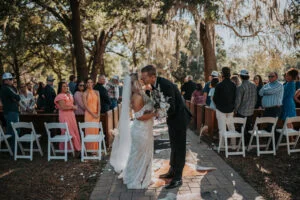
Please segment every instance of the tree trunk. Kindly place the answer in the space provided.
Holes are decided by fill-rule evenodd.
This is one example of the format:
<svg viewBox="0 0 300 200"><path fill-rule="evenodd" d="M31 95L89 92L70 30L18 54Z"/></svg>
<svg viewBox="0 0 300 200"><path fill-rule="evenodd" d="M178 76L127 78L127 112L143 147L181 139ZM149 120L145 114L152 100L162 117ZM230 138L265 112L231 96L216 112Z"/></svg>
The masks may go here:
<svg viewBox="0 0 300 200"><path fill-rule="evenodd" d="M78 0L70 0L70 4L72 15L71 23L72 27L72 38L74 46L74 50L76 61L76 65L78 76L78 78L83 80L87 78L88 76L88 72L86 62L86 57L82 40L81 31L80 11L80 4Z"/></svg>
<svg viewBox="0 0 300 200"><path fill-rule="evenodd" d="M2 58L0 55L0 74L4 74L4 67L2 62ZM0 76L0 83L2 83L2 76Z"/></svg>
<svg viewBox="0 0 300 200"><path fill-rule="evenodd" d="M13 65L14 74L15 78L16 78L18 87L19 87L21 82L20 77L20 69L17 56L17 52L14 52L13 63L14 67Z"/></svg>
<svg viewBox="0 0 300 200"><path fill-rule="evenodd" d="M72 70L72 74L76 75L76 65L75 61L74 50L72 41L72 37L73 36L69 35L70 49L71 56Z"/></svg>
<svg viewBox="0 0 300 200"><path fill-rule="evenodd" d="M104 56L106 45L106 34L104 30L102 30L99 37L95 36L95 41L96 39L95 45L96 45L94 57L91 73L91 78L95 81L97 77L98 72L99 73L102 75L107 75L105 74L104 61Z"/></svg>
<svg viewBox="0 0 300 200"><path fill-rule="evenodd" d="M217 70L216 58L215 51L215 27L214 23L207 20L205 20L205 24L203 23L200 24L200 41L202 45L203 49L204 59L204 65L205 81L208 81L209 76L213 70Z"/></svg>

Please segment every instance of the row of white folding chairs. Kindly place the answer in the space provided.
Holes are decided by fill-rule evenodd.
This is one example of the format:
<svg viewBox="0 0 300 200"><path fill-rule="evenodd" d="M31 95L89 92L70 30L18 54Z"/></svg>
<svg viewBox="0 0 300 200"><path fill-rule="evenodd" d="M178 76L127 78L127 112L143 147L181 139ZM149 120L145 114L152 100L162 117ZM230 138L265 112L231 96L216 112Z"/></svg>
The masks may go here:
<svg viewBox="0 0 300 200"><path fill-rule="evenodd" d="M106 156L107 154L105 142L105 137L103 131L103 127L101 122L86 122L80 123L79 121L79 129L81 137L81 160L82 162L87 159L94 159L101 160L102 152L104 152ZM48 162L52 159L63 159L67 162L67 154L71 152L74 157L74 149L72 141L72 136L70 135L68 127L66 123L45 123L46 133L47 131L48 137ZM89 128L92 128L99 129L99 134L91 135L86 135L84 134L84 130ZM92 142L97 142L99 146L100 147L96 150L87 150L86 146L86 143L90 143ZM62 129L66 130L64 135L59 135L51 136L51 130L53 130L54 129ZM54 147L53 143L61 143L59 142L64 142L65 148L64 146L64 150L56 150ZM93 153L97 153L97 156L90 156L87 154L91 152ZM62 156L57 156L56 153L64 153L64 155ZM68 143L69 144L71 149L69 151L67 148ZM53 155L50 155L52 151Z"/></svg>
<svg viewBox="0 0 300 200"><path fill-rule="evenodd" d="M39 142L41 135L36 133L35 129L32 122L18 122L14 123L11 123L15 136L15 144L14 155L9 144L8 140L12 135L5 135L1 126L0 127L0 151L9 152L13 156L15 160L19 158L29 158L31 161L33 158L33 152L36 151L40 152L41 156L44 156ZM81 142L82 146L81 153L81 161L84 161L86 159L96 159L101 160L101 156L102 152L107 153L105 143L105 137L103 131L102 123L92 122L86 122L82 123L79 123L79 128L81 136ZM44 123L48 137L48 162L52 159L63 159L67 162L67 153L72 153L75 157L74 149L72 141L72 137L70 134L68 127L66 123L55 123ZM99 142L99 150L87 150L85 146L88 142ZM95 128L99 129L99 135L85 135L83 130L87 128ZM65 130L65 134L61 135L57 135L51 136L51 129L61 129ZM59 143L64 142L64 150L59 150L55 149L53 143ZM18 129L29 129L30 133L19 136ZM25 149L21 143L30 143L30 149ZM88 156L87 152L97 152L99 156ZM4 142L7 148L2 150L1 146L1 142ZM64 153L64 156L57 156L56 153ZM22 154L20 156L18 153L18 146L20 149ZM35 141L37 145L37 149L33 147ZM25 151L29 151L29 155L25 155ZM67 147L68 143L71 148L69 151ZM52 149L53 156L50 154Z"/></svg>
<svg viewBox="0 0 300 200"><path fill-rule="evenodd" d="M291 123L300 122L300 117L295 117L287 118L282 129L277 129L278 132L280 132L280 137L275 148L275 129L277 122L278 118L270 117L257 117L253 129L248 132L251 134L249 145L247 150L249 151L256 146L257 152L257 156L260 156L262 154L271 154L276 155L276 150L281 146L287 145L288 154L290 155L291 152L300 152L300 149L296 149L296 147L300 137L300 130L296 130L294 129L288 128L288 124ZM228 128L233 124L235 125L237 124L242 125L240 132L233 130L226 131L220 134L219 145L218 152L220 152L221 148L225 147L225 154L227 158L229 154L230 155L242 155L245 157L244 130L246 125L246 118L233 117L226 120L226 124ZM229 152L229 148L234 146L228 146L228 138L240 138L239 144L236 152ZM260 138L269 138L266 144L260 144ZM265 130L263 125L267 125L272 128L269 131ZM296 137L294 141L290 142L290 136ZM286 136L286 143L282 143L283 136ZM256 145L252 145L254 137L256 138ZM269 148L272 141L272 150L269 150ZM293 149L290 149L290 145L293 145ZM262 150L261 147L265 147L265 150ZM242 145L242 149L240 152L239 150Z"/></svg>

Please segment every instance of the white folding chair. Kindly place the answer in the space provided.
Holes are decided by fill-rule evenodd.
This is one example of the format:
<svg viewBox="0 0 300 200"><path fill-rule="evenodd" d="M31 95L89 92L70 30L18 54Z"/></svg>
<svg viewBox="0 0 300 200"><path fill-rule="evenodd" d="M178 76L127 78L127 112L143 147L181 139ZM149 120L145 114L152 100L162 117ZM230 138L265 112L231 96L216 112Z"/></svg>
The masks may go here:
<svg viewBox="0 0 300 200"><path fill-rule="evenodd" d="M222 146L225 147L225 153L227 159L228 157L228 155L243 155L244 158L245 156L245 151L244 136L244 132L247 118L234 117L226 119L226 123L227 127L230 125L234 124L235 125L242 125L241 130L241 132L239 132L235 130L229 130L222 133L220 133L219 142L218 152L219 154L222 147ZM236 152L229 152L229 147L234 147L232 146L228 146L228 139L231 138L240 138L239 144L238 148ZM240 151L239 152L241 144L242 146L242 151ZM224 138L224 142L223 140ZM224 145L225 142L225 146Z"/></svg>
<svg viewBox="0 0 300 200"><path fill-rule="evenodd" d="M278 150L279 146L287 146L288 155L293 152L300 152L300 148L296 149L296 147L300 137L300 130L298 130L298 131L292 128L288 128L287 125L291 123L291 124L295 123L300 122L300 116L296 116L298 117L291 117L286 119L282 129L277 129L277 131L281 133L278 141L276 146L276 150ZM291 142L290 139L291 136L296 136L296 138L294 142ZM286 138L286 143L281 143L284 135ZM293 149L291 149L290 145L293 145Z"/></svg>
<svg viewBox="0 0 300 200"><path fill-rule="evenodd" d="M70 135L67 123L60 123L56 122L52 123L46 123L45 121L44 125L48 136L48 161L50 161L52 159L62 159L65 161L67 161L68 157L68 153L72 153L74 158L75 156L75 154L73 145L72 140L72 136ZM64 130L65 132L64 134L52 136L51 134L51 130L55 130L60 129L61 131ZM53 143L64 143L64 150L59 150L54 147ZM64 155L62 156L57 156L56 153L64 153ZM68 148L68 144L69 142L71 148L69 151ZM51 151L52 149L53 156L51 155Z"/></svg>
<svg viewBox="0 0 300 200"><path fill-rule="evenodd" d="M260 154L271 154L276 155L275 140L275 128L278 118L279 117L273 118L275 117L257 117L255 123L253 130L248 131L251 135L250 141L248 147L248 151L249 151L254 147L258 148L257 149L257 156L260 156ZM261 145L259 139L261 138L269 138L267 144L265 144ZM270 132L266 130L262 129L267 125L268 126L272 126L271 130ZM252 145L253 137L256 137L256 145ZM271 142L272 141L273 150L270 151L268 150ZM260 147L266 147L264 151L260 149L262 148Z"/></svg>
<svg viewBox="0 0 300 200"><path fill-rule="evenodd" d="M103 131L102 122L86 122L80 123L79 121L79 128L81 136L82 147L81 152L81 159L82 163L85 159L96 159L101 160L101 155L104 151L105 155L107 154L105 142L105 137L103 133ZM85 144L90 142L98 142L99 144L99 149L97 150L87 150ZM99 134L95 135L85 135L83 130L88 128L95 128L99 129ZM97 152L98 154L98 156L88 156L87 152ZM102 148L102 144L103 146L103 151Z"/></svg>
<svg viewBox="0 0 300 200"><path fill-rule="evenodd" d="M17 160L17 158L29 158L32 162L33 156L33 151L38 152L40 152L41 156L43 156L43 154L39 141L40 136L41 138L41 134L36 134L36 132L35 130L32 122L17 122L15 123L11 122L12 128L14 132L15 136L15 145L14 156L14 160ZM19 130L21 130L24 129L30 130L30 133L22 135L23 136L19 135L18 129ZM30 143L30 149L24 149L22 143ZM38 148L36 149L33 148L33 143L36 142ZM18 147L19 145L22 155L18 155ZM25 151L29 151L30 152L29 155L25 155Z"/></svg>
<svg viewBox="0 0 300 200"><path fill-rule="evenodd" d="M12 157L13 155L13 153L9 144L7 140L7 139L11 137L11 135L5 135L3 130L1 126L0 127L0 152L9 152ZM2 141L3 142L5 143L7 148L5 149L4 147L2 150L1 145Z"/></svg>

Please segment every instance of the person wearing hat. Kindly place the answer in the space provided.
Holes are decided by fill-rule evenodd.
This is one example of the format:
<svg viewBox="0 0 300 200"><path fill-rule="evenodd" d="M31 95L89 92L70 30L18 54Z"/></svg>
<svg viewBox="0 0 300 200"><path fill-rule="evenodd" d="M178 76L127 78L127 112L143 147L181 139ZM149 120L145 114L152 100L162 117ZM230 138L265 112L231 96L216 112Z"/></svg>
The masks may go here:
<svg viewBox="0 0 300 200"><path fill-rule="evenodd" d="M249 75L248 70L244 69L240 71L239 75L242 81L241 85L237 87L236 97L235 104L235 111L237 115L237 117L247 118L246 125L244 132L245 144L249 143L250 138L250 134L247 132L252 129L252 120L256 103L257 97L256 85L250 82L249 79Z"/></svg>
<svg viewBox="0 0 300 200"><path fill-rule="evenodd" d="M219 77L219 73L216 71L212 71L211 75L209 76L209 80L205 85L203 91L203 95L205 99L206 105L210 106L211 102L211 97L208 95L210 91L211 80L214 78L218 78Z"/></svg>
<svg viewBox="0 0 300 200"><path fill-rule="evenodd" d="M53 83L55 79L54 80L53 76L47 76L47 84L44 90L45 102L45 113L53 113L55 109L54 98L55 100L56 94L56 93L53 87Z"/></svg>
<svg viewBox="0 0 300 200"><path fill-rule="evenodd" d="M119 96L119 77L115 75L115 77L114 75L109 83L108 82L106 86L108 93L108 95L111 101L111 104L110 109L114 109L116 106L117 108Z"/></svg>
<svg viewBox="0 0 300 200"><path fill-rule="evenodd" d="M19 120L19 104L20 98L19 93L18 95L13 87L13 77L11 73L4 73L2 76L3 85L1 88L1 94L0 92L1 99L3 106L3 112L4 116L7 126L7 134L12 136L10 141L10 145L12 149L12 151L14 151L15 141L15 137L14 133L12 129L11 122L18 122Z"/></svg>

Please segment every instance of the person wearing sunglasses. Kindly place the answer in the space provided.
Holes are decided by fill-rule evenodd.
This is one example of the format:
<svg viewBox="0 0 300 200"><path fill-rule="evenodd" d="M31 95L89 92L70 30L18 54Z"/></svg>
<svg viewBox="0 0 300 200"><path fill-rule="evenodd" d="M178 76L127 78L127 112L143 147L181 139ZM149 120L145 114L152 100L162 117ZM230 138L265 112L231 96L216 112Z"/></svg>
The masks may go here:
<svg viewBox="0 0 300 200"><path fill-rule="evenodd" d="M19 93L18 95L13 87L13 77L11 73L4 73L2 76L3 84L0 95L3 106L3 111L4 117L6 121L7 127L7 134L11 135L12 140L9 140L12 151L14 151L15 141L15 136L12 129L11 124L11 122L18 122L19 120L19 104L20 98Z"/></svg>
<svg viewBox="0 0 300 200"><path fill-rule="evenodd" d="M85 90L85 86L84 81L78 80L80 81L77 81L76 89L75 90L74 98L75 106L76 104L78 108L79 109L75 110L75 114L78 115L84 115L85 111L85 109L83 101L83 94Z"/></svg>
<svg viewBox="0 0 300 200"><path fill-rule="evenodd" d="M263 116L266 117L279 117L281 113L281 109L283 96L283 86L278 80L278 74L275 72L270 72L268 76L269 82L262 87L259 92L259 95L262 96L262 105L265 110L264 111Z"/></svg>

